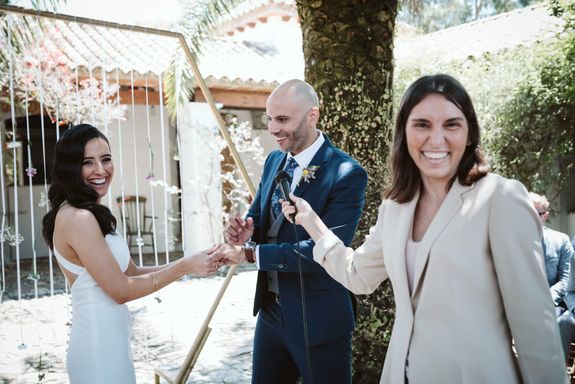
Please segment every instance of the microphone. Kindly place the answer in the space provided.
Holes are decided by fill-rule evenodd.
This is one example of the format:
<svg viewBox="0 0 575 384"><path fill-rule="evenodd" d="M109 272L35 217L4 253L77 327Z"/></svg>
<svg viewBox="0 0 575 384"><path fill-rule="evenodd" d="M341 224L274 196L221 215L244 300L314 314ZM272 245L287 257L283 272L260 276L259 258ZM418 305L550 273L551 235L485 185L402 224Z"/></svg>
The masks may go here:
<svg viewBox="0 0 575 384"><path fill-rule="evenodd" d="M291 181L291 177L286 171L282 170L276 174L275 179L274 178L275 183L279 185L281 192L285 201L289 201L291 204L295 206L295 204L289 197ZM295 224L295 213L289 216Z"/></svg>

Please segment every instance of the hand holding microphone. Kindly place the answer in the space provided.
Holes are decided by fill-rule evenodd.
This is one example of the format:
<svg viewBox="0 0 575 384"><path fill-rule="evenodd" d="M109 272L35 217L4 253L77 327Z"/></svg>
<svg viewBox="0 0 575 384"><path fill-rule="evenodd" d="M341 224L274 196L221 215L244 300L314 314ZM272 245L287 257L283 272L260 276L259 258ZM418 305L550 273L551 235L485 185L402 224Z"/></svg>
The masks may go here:
<svg viewBox="0 0 575 384"><path fill-rule="evenodd" d="M293 193L289 194L290 201L282 200L282 212L291 223L303 226L306 231L314 241L318 241L323 235L329 231L329 228L326 226L307 201L302 198L296 197Z"/></svg>
<svg viewBox="0 0 575 384"><path fill-rule="evenodd" d="M291 215L287 215L283 210L284 202L288 204L293 204L294 203L290 198L290 187L292 179L290 175L286 171L282 170L277 173L275 177L275 182L280 188L283 198L279 200L282 204L282 211L288 220L293 223L295 215L297 211L292 212Z"/></svg>
<svg viewBox="0 0 575 384"><path fill-rule="evenodd" d="M280 201L282 205L282 212L289 222L294 223L298 225L302 225L308 234L316 241L325 233L329 231L329 229L315 212L307 201L302 198L297 197L292 193L288 192L290 191L291 177L284 171L279 171L275 178L276 183L279 184L283 197Z"/></svg>

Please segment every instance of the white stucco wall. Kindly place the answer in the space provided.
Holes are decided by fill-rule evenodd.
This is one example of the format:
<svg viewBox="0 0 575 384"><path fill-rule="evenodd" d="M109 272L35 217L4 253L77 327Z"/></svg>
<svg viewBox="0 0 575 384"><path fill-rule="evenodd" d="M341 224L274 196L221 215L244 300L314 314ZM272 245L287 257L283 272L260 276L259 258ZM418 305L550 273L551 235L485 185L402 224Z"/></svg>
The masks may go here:
<svg viewBox="0 0 575 384"><path fill-rule="evenodd" d="M217 243L223 241L223 228L220 153L219 147L215 144L215 138L218 134L217 122L207 103L198 103L192 102L187 105L180 115L180 127L182 202L182 214L184 231L183 236L183 246L185 256L210 247Z"/></svg>

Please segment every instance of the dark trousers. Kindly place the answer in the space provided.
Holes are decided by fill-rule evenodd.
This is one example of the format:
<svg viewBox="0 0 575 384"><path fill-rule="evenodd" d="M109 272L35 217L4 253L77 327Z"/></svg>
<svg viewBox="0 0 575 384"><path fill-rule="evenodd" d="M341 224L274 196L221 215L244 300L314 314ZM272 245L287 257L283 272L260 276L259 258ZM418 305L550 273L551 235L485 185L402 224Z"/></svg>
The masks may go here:
<svg viewBox="0 0 575 384"><path fill-rule="evenodd" d="M252 384L293 384L302 376L304 384L309 384L309 376L305 346L303 342L297 342L285 336L285 330L286 324L283 324L280 304L276 302L275 295L269 294L259 312L255 332L253 354ZM313 384L351 384L351 333L343 338L325 344L310 346L310 356Z"/></svg>

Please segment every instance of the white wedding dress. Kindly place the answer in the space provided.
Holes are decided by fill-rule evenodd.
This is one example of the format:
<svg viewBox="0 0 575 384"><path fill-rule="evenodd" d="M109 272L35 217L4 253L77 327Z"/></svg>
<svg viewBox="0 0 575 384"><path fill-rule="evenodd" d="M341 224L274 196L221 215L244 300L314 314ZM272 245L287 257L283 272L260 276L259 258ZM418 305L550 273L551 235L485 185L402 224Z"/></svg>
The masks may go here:
<svg viewBox="0 0 575 384"><path fill-rule="evenodd" d="M70 288L73 312L71 329L67 354L67 367L70 384L125 384L136 383L132 354L130 345L131 331L131 319L127 306L118 304L103 291L86 269L68 261L54 248L54 253L60 265L64 268L77 276L73 284ZM125 272L128 267L130 258L129 250L123 238L117 234L107 234L105 239L119 265L121 270Z"/></svg>

